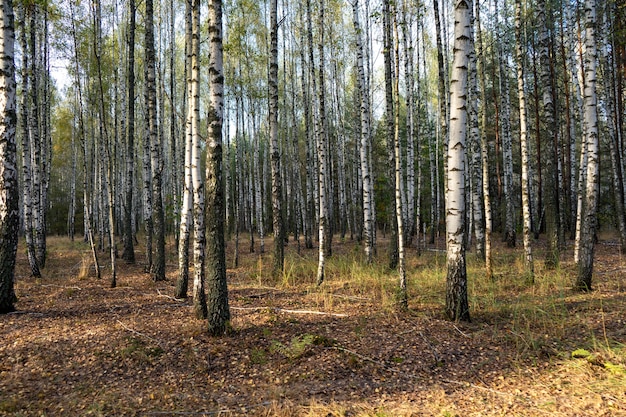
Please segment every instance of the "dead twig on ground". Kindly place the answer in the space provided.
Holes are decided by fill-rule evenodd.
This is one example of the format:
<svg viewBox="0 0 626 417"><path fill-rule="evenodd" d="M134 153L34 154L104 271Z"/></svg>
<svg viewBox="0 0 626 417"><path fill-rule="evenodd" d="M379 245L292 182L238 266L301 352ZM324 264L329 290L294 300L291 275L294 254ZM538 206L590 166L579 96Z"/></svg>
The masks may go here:
<svg viewBox="0 0 626 417"><path fill-rule="evenodd" d="M162 294L160 290L160 289L156 288L159 297L162 297L167 298L173 300L179 303L183 303L186 301L183 299L181 299L170 296L166 294Z"/></svg>
<svg viewBox="0 0 626 417"><path fill-rule="evenodd" d="M338 313L334 313L318 311L308 310L296 310L286 309L274 307L265 306L259 307L231 307L230 308L235 310L254 311L259 311L266 310L270 311L286 313L295 314L304 314L323 315L327 315L335 317L348 317L348 314Z"/></svg>
<svg viewBox="0 0 626 417"><path fill-rule="evenodd" d="M156 344L163 349L164 349L164 344L160 341L136 330L131 328L119 320L116 321L126 330L130 332L148 340Z"/></svg>
<svg viewBox="0 0 626 417"><path fill-rule="evenodd" d="M82 288L77 286L64 286L53 284L42 284L41 287L52 287L64 289L69 289L82 290Z"/></svg>

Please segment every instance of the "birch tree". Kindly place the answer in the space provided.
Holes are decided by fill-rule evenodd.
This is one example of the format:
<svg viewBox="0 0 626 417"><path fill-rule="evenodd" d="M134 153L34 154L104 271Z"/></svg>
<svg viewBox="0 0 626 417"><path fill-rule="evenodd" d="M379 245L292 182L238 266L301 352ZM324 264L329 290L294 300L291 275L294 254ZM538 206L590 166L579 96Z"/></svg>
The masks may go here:
<svg viewBox="0 0 626 417"><path fill-rule="evenodd" d="M157 108L156 85L156 61L154 31L154 15L153 0L146 0L145 35L145 71L146 79L145 86L148 133L150 148L150 163L152 194L152 214L155 243L155 254L151 272L154 281L165 281L165 222L162 195L162 173L163 169L162 146L158 133Z"/></svg>
<svg viewBox="0 0 626 417"><path fill-rule="evenodd" d="M282 211L282 195L281 162L278 137L278 39L277 0L271 0L270 3L270 55L269 78L269 116L270 138L271 175L272 191L272 206L274 237L274 256L273 272L276 277L283 271L284 259L284 238L285 234L284 229Z"/></svg>
<svg viewBox="0 0 626 417"><path fill-rule="evenodd" d="M364 249L367 263L371 263L373 258L374 246L374 234L373 229L375 225L372 207L374 203L374 199L371 161L369 156L371 143L370 114L368 84L366 80L363 59L363 52L362 31L359 19L358 0L356 0L352 3L353 11L353 22L355 30L356 47L357 61L356 59L357 75L357 81L360 109L360 129L359 156L362 187L363 223L363 229Z"/></svg>
<svg viewBox="0 0 626 417"><path fill-rule="evenodd" d="M22 120L22 187L23 223L27 255L32 277L40 277L41 275L35 249L34 232L33 223L32 186L31 145L31 128L29 116L30 108L28 96L30 77L30 72L28 47L26 33L25 6L21 6L19 13L19 19L21 28L20 37L20 46L24 52L22 55L22 93L20 103L21 116Z"/></svg>
<svg viewBox="0 0 626 417"><path fill-rule="evenodd" d="M596 0L586 0L584 5L585 11L585 52L584 61L585 75L583 88L585 137L587 145L587 156L585 198L585 203L583 207L583 218L580 239L580 249L578 265L578 271L575 288L582 291L590 291L592 287L592 280L595 246L594 241L597 225L597 210L599 190L599 144L596 87L596 70L597 60L596 37Z"/></svg>
<svg viewBox="0 0 626 417"><path fill-rule="evenodd" d="M129 8L128 49L127 88L128 97L127 102L127 111L126 160L126 191L124 203L124 244L123 259L128 263L135 263L134 241L133 224L132 220L133 214L133 206L135 175L135 146L134 142L135 128L135 50L136 5L134 0L129 0L128 4Z"/></svg>
<svg viewBox="0 0 626 417"><path fill-rule="evenodd" d="M498 6L499 0L495 0L495 7L498 42L497 41L498 61L498 68L500 95L500 120L502 143L503 167L503 191L505 198L505 218L504 239L508 247L515 247L516 241L514 200L513 195L513 164L511 130L511 115L510 92L507 67L508 37L504 32L503 27L507 28L506 9L504 12L504 24L500 25Z"/></svg>
<svg viewBox="0 0 626 417"><path fill-rule="evenodd" d="M178 248L179 275L177 281L175 293L175 297L180 298L186 298L187 294L189 275L189 253L190 233L193 224L192 213L193 198L192 189L192 172L191 168L192 150L192 131L191 126L193 113L190 108L189 103L191 95L192 79L192 71L191 67L192 57L192 38L193 34L192 23L192 3L195 4L195 1L186 1L185 22L185 52L186 96L188 97L187 110L185 121L184 144L184 162L182 203L180 213L180 226Z"/></svg>
<svg viewBox="0 0 626 417"><path fill-rule="evenodd" d="M450 84L450 139L447 151L446 225L447 247L446 311L448 317L452 320L470 321L467 288L467 280L465 252L465 151L467 120L467 79L468 57L471 35L471 12L472 4L471 0L456 0L454 6L454 54Z"/></svg>
<svg viewBox="0 0 626 417"><path fill-rule="evenodd" d="M558 264L560 259L559 238L558 194L557 171L557 163L555 143L557 132L555 126L555 108L551 58L550 53L551 42L550 33L551 20L552 16L550 5L540 1L537 5L537 21L539 25L539 50L542 108L543 134L547 144L548 153L545 166L546 176L543 184L545 192L546 229L548 245L546 252L545 265L549 268L555 268Z"/></svg>
<svg viewBox="0 0 626 417"><path fill-rule="evenodd" d="M208 114L208 129L206 171L206 181L207 203L206 211L207 229L207 278L208 334L213 335L222 335L229 329L230 312L228 302L224 233L225 211L225 200L222 170L222 127L223 123L224 91L223 49L222 40L222 0L210 0L208 12L209 48L209 80L210 90Z"/></svg>
<svg viewBox="0 0 626 417"><path fill-rule="evenodd" d="M318 265L316 281L318 286L323 283L325 271L325 264L327 252L329 233L328 203L329 199L327 187L327 177L329 172L327 165L327 147L325 129L325 108L324 104L325 96L324 92L325 88L324 83L324 56L323 52L324 44L324 18L325 2L322 0L320 4L319 16L320 38L319 46L320 48L320 59L318 95L318 104L319 106L316 123L316 144L317 150L318 172L317 185L318 183L319 215L318 237L319 242ZM307 0L307 11L310 30L310 8L309 1Z"/></svg>
<svg viewBox="0 0 626 417"><path fill-rule="evenodd" d="M534 268L531 243L531 215L530 211L529 170L529 150L527 120L526 99L524 73L524 53L523 46L524 42L522 24L522 0L516 0L515 6L516 8L515 23L516 37L516 54L517 76L519 108L520 126L521 168L521 186L522 200L523 222L523 241L525 257L525 267L529 282L534 282Z"/></svg>
<svg viewBox="0 0 626 417"><path fill-rule="evenodd" d="M11 0L3 0L0 4L0 315L14 310L14 303L16 299L14 288L15 266L17 249L19 224L18 205L18 178L16 136L16 91L14 49L15 38L13 4Z"/></svg>

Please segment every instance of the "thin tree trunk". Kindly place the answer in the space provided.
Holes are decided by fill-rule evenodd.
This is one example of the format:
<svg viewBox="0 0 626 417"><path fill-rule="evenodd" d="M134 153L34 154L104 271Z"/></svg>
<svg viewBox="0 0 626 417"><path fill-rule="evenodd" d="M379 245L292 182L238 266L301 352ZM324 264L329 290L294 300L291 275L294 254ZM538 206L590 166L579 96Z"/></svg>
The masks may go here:
<svg viewBox="0 0 626 417"><path fill-rule="evenodd" d="M191 171L193 190L194 247L194 266L193 301L195 314L197 318L203 319L208 317L208 313L205 290L205 258L206 234L204 218L205 212L205 187L201 170L201 164L202 150L199 130L200 112L200 14L200 0L193 0L192 11L191 76L191 85L189 99L189 111L191 119L191 136L192 140ZM224 227L222 223L222 232Z"/></svg>
<svg viewBox="0 0 626 417"><path fill-rule="evenodd" d="M192 226L192 207L193 205L191 159L192 159L192 131L191 127L192 111L190 104L191 100L192 72L191 66L192 56L192 1L187 1L185 15L186 27L185 31L186 53L185 69L186 77L186 90L187 102L185 124L185 140L183 190L181 212L178 251L179 273L176 286L175 297L180 298L186 298L188 289L189 271L189 255L190 233Z"/></svg>
<svg viewBox="0 0 626 417"><path fill-rule="evenodd" d="M525 258L525 267L527 278L530 283L534 282L534 267L531 243L531 226L530 205L529 178L529 151L526 104L524 70L524 56L523 43L524 45L522 22L522 4L521 0L516 0L516 14L515 18L516 38L516 57L519 107L520 119L521 172L521 186L522 200L523 222L523 239Z"/></svg>
<svg viewBox="0 0 626 417"><path fill-rule="evenodd" d="M498 43L498 55L501 114L500 121L502 141L503 169L503 193L505 201L505 217L504 238L508 247L515 247L516 243L515 216L515 211L513 194L513 164L512 151L511 128L511 110L509 81L507 68L508 38L502 34L502 29L498 29L500 41ZM499 0L495 0L495 9L496 17L498 14L498 6ZM505 16L503 27L508 27L508 23ZM499 19L497 24L499 27Z"/></svg>
<svg viewBox="0 0 626 417"><path fill-rule="evenodd" d="M282 189L281 170L280 165L281 161L278 140L278 37L277 0L270 0L270 30L271 34L270 49L269 84L269 108L270 146L273 220L274 238L274 257L273 272L274 276L278 276L282 273L284 265L284 239L285 235L282 217Z"/></svg>
<svg viewBox="0 0 626 417"><path fill-rule="evenodd" d="M481 22L480 17L480 7L478 3L476 9L476 31L480 69L478 70L482 105L480 111L481 127L480 131L481 137L480 141L481 151L482 173L482 186L484 205L485 229L485 271L488 279L493 279L491 242L492 226L491 196L489 184L489 150L487 134L487 117L486 84L485 76L486 66L486 61L483 48Z"/></svg>
<svg viewBox="0 0 626 417"><path fill-rule="evenodd" d="M324 22L325 0L320 1L319 20L320 36L319 47L320 51L319 86L319 112L316 124L317 156L319 169L318 174L319 206L319 246L318 267L316 281L318 286L322 284L325 276L325 263L329 245L327 241L330 237L328 232L329 226L329 197L327 187L328 182L327 177L329 173L328 167L327 150L327 143L325 129L325 93L324 72L325 68L324 64Z"/></svg>
<svg viewBox="0 0 626 417"><path fill-rule="evenodd" d="M129 0L129 16L130 20L129 24L128 47L128 67L127 71L128 99L127 103L128 121L126 144L126 191L124 209L124 249L122 257L128 263L135 263L133 223L132 224L134 189L135 165L135 151L134 146L135 124L135 73L134 69L135 61L135 41L136 9L135 0Z"/></svg>
<svg viewBox="0 0 626 417"><path fill-rule="evenodd" d="M483 188L483 180L481 150L480 133L478 115L478 104L479 100L478 85L477 59L475 50L474 31L472 27L472 44L469 56L469 70L468 74L469 86L469 95L470 97L468 111L469 126L470 132L468 136L468 159L469 165L471 197L471 208L473 224L473 229L476 241L475 245L477 258L485 261L485 237ZM468 227L468 235L471 236L472 228Z"/></svg>
<svg viewBox="0 0 626 417"><path fill-rule="evenodd" d="M78 43L76 33L74 14L74 9L70 1L71 22L72 22L71 30L74 49L74 58L76 77L76 86L78 95L79 119L79 136L83 152L83 206L85 233L91 249L96 276L99 280L101 276L100 269L92 228L92 220L90 212L89 183L88 156L88 149L85 137L86 136L84 118L82 91L79 66L78 51Z"/></svg>
<svg viewBox="0 0 626 417"><path fill-rule="evenodd" d="M394 147L392 138L394 137L395 123L393 93L393 81L397 74L393 75L392 52L393 45L392 24L391 19L390 0L383 0L383 50L384 62L385 84L385 98L386 108L385 113L386 135L387 139L386 143L387 147L389 178L389 189L396 189L395 176ZM391 225L391 234L389 244L389 269L395 269L398 265L398 237L397 239L398 227L397 220L394 212L389 218Z"/></svg>
<svg viewBox="0 0 626 417"><path fill-rule="evenodd" d="M359 19L358 0L355 0L353 4L353 22L356 34L357 58L357 68L358 88L360 103L360 132L359 151L361 178L362 182L363 228L364 247L366 258L368 264L372 262L374 249L373 231L374 221L371 208L373 204L374 194L373 196L372 175L368 150L371 144L369 100L364 68L363 61L363 48L361 36L361 29Z"/></svg>

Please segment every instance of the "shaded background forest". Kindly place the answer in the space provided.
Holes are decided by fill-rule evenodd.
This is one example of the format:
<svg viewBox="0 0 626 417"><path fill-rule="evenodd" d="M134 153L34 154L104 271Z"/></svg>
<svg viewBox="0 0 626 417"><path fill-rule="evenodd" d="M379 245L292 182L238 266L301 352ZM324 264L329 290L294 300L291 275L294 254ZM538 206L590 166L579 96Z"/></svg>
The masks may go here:
<svg viewBox="0 0 626 417"><path fill-rule="evenodd" d="M403 159L403 207L407 243L416 247L444 232L444 174L452 26L451 3L400 1L386 11L378 0L355 2L362 28L355 32L354 11L348 2L328 0L322 22L319 2L279 3L278 81L279 85L278 135L282 166L283 222L289 235L311 248L317 235L318 206L316 140L317 119L322 118L328 149L329 225L339 239L363 237L363 186L359 156L362 123L356 65L356 33L362 38L371 134L368 161L372 168L375 222L379 234L393 231L393 157L386 104L386 85L394 81ZM144 5L138 4L134 50L135 99L129 101L129 2L66 2L17 2L18 76L19 109L31 119L20 118L21 160L31 159L34 237L45 254L45 233L85 236L85 200L99 249L107 247L107 190L110 182L116 239L123 237L128 183L126 165L130 158L136 163L131 221L134 233L143 233L145 201L147 121L145 99ZM554 1L545 3L545 27L541 27L536 1L523 3L522 26L529 137L530 201L533 233L543 233L548 209L554 206L560 247L575 237L578 198L581 193L582 112L584 9L580 2ZM264 251L264 239L272 230L268 108L269 3L242 0L224 3L224 72L225 76L224 173L226 188L226 229L229 236L247 232ZM481 132L487 138L489 159L486 179L490 189L493 229L514 244L521 225L521 167L515 62L514 4L510 1L477 1L474 28L483 35L476 42L479 91L473 92ZM159 143L163 159L163 201L167 234L178 238L183 187L189 41L185 28L190 5L173 0L154 5ZM625 51L624 6L617 1L602 2L597 9L598 105L601 150L600 225L618 229L622 244L626 244L623 123ZM200 51L200 132L206 132L208 73L206 10L201 4ZM479 147L469 139L468 146L468 193L475 193L481 202ZM381 24L388 13L394 25L391 77L385 74L383 59L385 42ZM485 229L484 218L473 216L475 206L468 197L468 230ZM554 123L545 125L543 94L550 94L554 103ZM129 107L134 106L134 146L129 149ZM539 47L546 32L549 62L542 62ZM326 107L322 116L316 100L324 94ZM319 86L320 71L326 75L323 86ZM109 182L106 172L108 162L112 175ZM31 137L27 150L23 137ZM468 232L468 242L478 241ZM322 52L326 58L320 69Z"/></svg>

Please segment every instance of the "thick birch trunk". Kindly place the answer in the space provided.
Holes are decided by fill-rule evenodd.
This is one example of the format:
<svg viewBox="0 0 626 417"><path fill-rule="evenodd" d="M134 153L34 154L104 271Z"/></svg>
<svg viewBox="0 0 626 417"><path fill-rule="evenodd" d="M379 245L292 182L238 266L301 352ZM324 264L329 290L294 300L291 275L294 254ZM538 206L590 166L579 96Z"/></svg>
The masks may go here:
<svg viewBox="0 0 626 417"><path fill-rule="evenodd" d="M454 36L454 55L450 85L450 139L447 151L446 226L447 252L446 307L446 313L451 320L456 320L470 321L467 288L467 279L465 255L465 152L467 121L467 79L468 55L471 45L471 14L472 2L467 0L456 0L454 8L455 27Z"/></svg>
<svg viewBox="0 0 626 417"><path fill-rule="evenodd" d="M22 94L21 100L22 134L22 158L23 216L25 239L28 259L32 277L40 277L41 275L35 249L33 222L32 187L31 146L30 144L31 140L29 117L30 107L27 94ZM29 71L31 71L28 59L30 54L22 53L22 91L29 91ZM19 17L21 29L20 42L23 51L27 51L26 34L26 27L23 10L20 10L20 15Z"/></svg>
<svg viewBox="0 0 626 417"><path fill-rule="evenodd" d="M208 114L208 125L206 179L207 205L206 210L207 244L208 334L213 335L222 335L229 329L230 312L228 302L224 233L224 186L222 172L222 133L224 98L223 48L222 43L222 0L210 0L208 12L209 50L209 74L210 92Z"/></svg>
<svg viewBox="0 0 626 417"><path fill-rule="evenodd" d="M165 272L165 223L162 191L163 171L162 144L158 133L159 126L157 113L156 80L156 62L154 32L154 19L153 0L146 0L145 39L146 69L146 101L148 134L150 146L150 162L152 193L152 221L154 229L155 248L154 261L152 265L151 273L153 281L162 281L166 279Z"/></svg>
<svg viewBox="0 0 626 417"><path fill-rule="evenodd" d="M16 132L17 119L16 112L16 87L14 53L15 35L13 5L12 0L3 0L0 4L0 162L0 217L0 315L14 310L14 304L16 297L14 290L15 265L17 252L19 221L18 196L18 178Z"/></svg>
<svg viewBox="0 0 626 417"><path fill-rule="evenodd" d="M587 143L587 151L588 155L585 203L583 207L583 219L580 240L580 258L578 264L578 273L575 288L584 291L590 291L592 287L592 280L595 246L594 241L597 225L597 209L599 189L599 144L597 110L596 81L596 66L597 58L595 34L596 30L596 7L595 0L585 0L585 52L584 109L585 139Z"/></svg>
<svg viewBox="0 0 626 417"><path fill-rule="evenodd" d="M559 240L559 214L557 206L559 202L558 189L558 164L555 146L556 133L555 126L555 107L553 93L553 81L551 70L553 65L550 59L550 50L551 42L549 30L549 23L546 9L549 5L539 2L537 9L537 20L540 26L539 42L540 72L542 95L542 117L544 124L542 132L546 141L548 153L545 166L546 174L544 185L545 194L546 228L548 247L546 251L545 265L549 268L554 268L558 266L560 257Z"/></svg>

